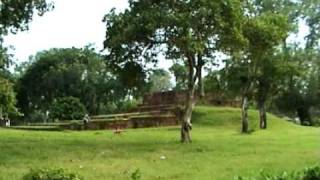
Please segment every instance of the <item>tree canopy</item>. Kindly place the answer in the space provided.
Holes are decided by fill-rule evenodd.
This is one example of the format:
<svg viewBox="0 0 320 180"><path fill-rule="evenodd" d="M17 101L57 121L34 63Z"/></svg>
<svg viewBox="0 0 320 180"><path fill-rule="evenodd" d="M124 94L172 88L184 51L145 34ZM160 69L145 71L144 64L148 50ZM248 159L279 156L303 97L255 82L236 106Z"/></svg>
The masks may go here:
<svg viewBox="0 0 320 180"><path fill-rule="evenodd" d="M182 142L190 142L191 119L194 92L196 87L195 82L201 83L202 79L201 74L203 65L207 61L211 61L213 55L216 51L231 52L237 49L241 49L246 41L242 34L242 23L243 19L242 2L238 0L216 1L207 0L187 1L179 1L166 0L162 1L148 0L138 0L140 1L129 0L129 7L126 11L117 14L114 9L105 16L105 20L107 25L106 38L104 46L108 54L106 59L119 67L126 62L134 61L139 63L150 62L156 62L159 53L163 53L167 59L176 59L183 60L188 68L188 98L183 122L181 130L181 138Z"/></svg>

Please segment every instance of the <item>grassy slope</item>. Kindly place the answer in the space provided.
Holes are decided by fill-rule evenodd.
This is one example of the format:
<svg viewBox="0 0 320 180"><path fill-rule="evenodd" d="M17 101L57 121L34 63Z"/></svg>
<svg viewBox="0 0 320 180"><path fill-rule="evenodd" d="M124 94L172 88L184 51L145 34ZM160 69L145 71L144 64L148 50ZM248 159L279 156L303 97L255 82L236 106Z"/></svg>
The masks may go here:
<svg viewBox="0 0 320 180"><path fill-rule="evenodd" d="M256 175L262 169L271 172L276 171L301 169L307 166L315 165L319 161L320 155L320 128L300 127L269 115L269 130L257 130L249 135L240 135L240 110L228 108L219 108L197 107L194 116L193 143L188 145L179 144L179 128L146 129L130 130L121 135L113 135L111 131L85 132L37 132L0 129L0 179L18 179L32 167L62 167L78 172L87 179L129 179L132 172L139 168L143 179L231 179L236 175ZM251 127L257 128L257 111L250 111ZM166 160L160 160L160 156L166 156Z"/></svg>

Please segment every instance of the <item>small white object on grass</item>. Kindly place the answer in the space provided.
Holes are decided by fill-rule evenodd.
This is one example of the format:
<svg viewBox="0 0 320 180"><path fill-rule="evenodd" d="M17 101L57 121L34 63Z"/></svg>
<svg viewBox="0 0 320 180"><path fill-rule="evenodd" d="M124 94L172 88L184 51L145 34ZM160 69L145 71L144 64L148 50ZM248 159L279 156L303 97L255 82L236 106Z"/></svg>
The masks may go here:
<svg viewBox="0 0 320 180"><path fill-rule="evenodd" d="M160 156L161 161L162 160L165 160L167 158L164 156Z"/></svg>

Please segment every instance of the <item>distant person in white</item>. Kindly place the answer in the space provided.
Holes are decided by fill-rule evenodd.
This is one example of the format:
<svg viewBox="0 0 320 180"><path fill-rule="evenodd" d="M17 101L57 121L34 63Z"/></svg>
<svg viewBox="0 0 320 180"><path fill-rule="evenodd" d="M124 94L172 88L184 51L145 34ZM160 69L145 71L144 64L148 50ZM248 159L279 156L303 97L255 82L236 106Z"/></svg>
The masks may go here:
<svg viewBox="0 0 320 180"><path fill-rule="evenodd" d="M7 116L5 119L5 125L6 127L10 127L10 125L11 123L9 118Z"/></svg>

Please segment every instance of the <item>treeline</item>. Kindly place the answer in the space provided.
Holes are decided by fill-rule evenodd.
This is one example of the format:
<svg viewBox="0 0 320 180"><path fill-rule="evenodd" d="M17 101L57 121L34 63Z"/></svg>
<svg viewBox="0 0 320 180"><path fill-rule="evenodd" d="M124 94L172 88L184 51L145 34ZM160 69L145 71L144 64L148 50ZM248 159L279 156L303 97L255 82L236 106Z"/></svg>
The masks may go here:
<svg viewBox="0 0 320 180"><path fill-rule="evenodd" d="M1 113L22 115L28 120L31 115L48 117L50 111L62 112L61 107L68 109L75 106L74 104L81 104L76 109L84 109L91 114L107 113L123 109L133 99L139 99L147 92L179 88L188 91L181 129L181 142L191 142L191 118L194 105L194 99L196 91L204 98L205 91L221 92L229 97L239 97L242 101L242 133L250 132L250 125L248 124L248 109L250 106L257 107L260 113L260 126L263 129L267 128L267 110L272 110L292 117L298 116L305 125L315 125L319 110L319 39L320 39L320 3L312 0L238 0L171 1L173 0L145 1L145 0L129 1L129 8L126 11L117 13L114 9L104 16L104 21L106 23L106 36L104 42L104 56L87 47L81 49L55 49L40 52L20 67L12 75L8 70L12 59L1 41L0 58L1 80ZM40 15L53 8L46 1L13 1L1 4L0 16L0 38L12 31L26 30L34 12L38 11ZM170 72L160 69L151 70L146 67L172 59L176 63L170 68ZM307 27L308 33L303 40L295 38L301 28ZM223 59L224 68L214 71L213 66L221 63L216 60ZM170 72L175 76L175 83L171 84ZM159 58L160 53L166 58ZM19 4L19 8L12 8ZM72 104L70 108L66 104ZM216 56L223 54L220 58Z"/></svg>
<svg viewBox="0 0 320 180"><path fill-rule="evenodd" d="M11 101L5 102L7 109L3 108L3 113L7 113L16 118L22 115L24 120L29 122L36 121L52 121L56 119L65 120L81 119L85 113L92 115L122 112L127 110L137 104L146 93L159 91L170 90L172 86L170 73L162 69L150 69L146 70L134 63L127 63L120 69L116 70L107 65L103 56L96 52L94 48L89 46L82 48L76 48L54 49L43 51L38 53L27 61L18 66L13 73L7 72L8 85L2 86L7 88L4 92L9 94L4 94ZM78 112L78 116L73 114Z"/></svg>

